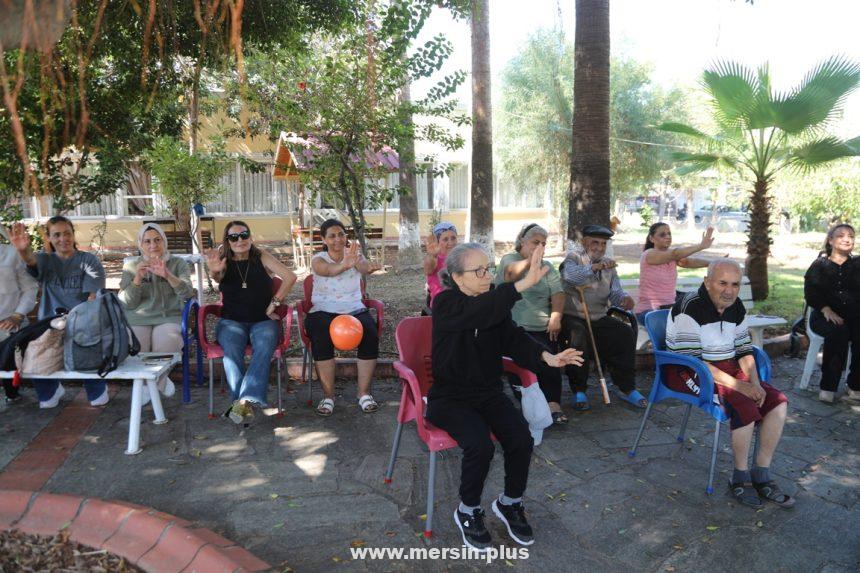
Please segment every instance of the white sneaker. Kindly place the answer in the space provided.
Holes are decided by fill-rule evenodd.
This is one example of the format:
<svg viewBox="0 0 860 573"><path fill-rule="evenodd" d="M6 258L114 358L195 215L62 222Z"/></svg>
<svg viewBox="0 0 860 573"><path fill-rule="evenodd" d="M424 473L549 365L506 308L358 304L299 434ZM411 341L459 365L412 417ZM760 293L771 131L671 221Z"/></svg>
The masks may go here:
<svg viewBox="0 0 860 573"><path fill-rule="evenodd" d="M159 381L158 387L162 394L166 397L170 397L174 395L176 390L173 382L168 378L164 378Z"/></svg>
<svg viewBox="0 0 860 573"><path fill-rule="evenodd" d="M53 396L49 400L45 401L40 401L39 405L40 409L49 409L53 408L57 406L60 400L65 394L65 390L62 384L59 384Z"/></svg>
<svg viewBox="0 0 860 573"><path fill-rule="evenodd" d="M821 390L819 393L819 400L823 402L830 403L834 403L835 399L835 393L831 391Z"/></svg>
<svg viewBox="0 0 860 573"><path fill-rule="evenodd" d="M860 402L860 390L857 391L849 389L847 393L844 397L846 399L850 401Z"/></svg>
<svg viewBox="0 0 860 573"><path fill-rule="evenodd" d="M91 401L91 406L102 406L107 404L109 400L109 394L106 386L104 392L96 399Z"/></svg>

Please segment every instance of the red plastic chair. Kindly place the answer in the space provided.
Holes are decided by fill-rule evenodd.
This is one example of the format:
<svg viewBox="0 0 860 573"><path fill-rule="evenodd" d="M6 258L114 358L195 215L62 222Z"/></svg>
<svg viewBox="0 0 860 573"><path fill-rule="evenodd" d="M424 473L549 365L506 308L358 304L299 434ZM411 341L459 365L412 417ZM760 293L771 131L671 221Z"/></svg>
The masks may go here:
<svg viewBox="0 0 860 573"><path fill-rule="evenodd" d="M426 404L424 399L433 383L431 356L432 326L432 317L413 317L404 319L398 324L395 335L400 359L393 364L403 385L397 422L391 454L384 480L387 485L391 483L403 426L407 422L414 420L419 437L427 446L430 453L426 517L424 537L432 537L432 524L437 452L456 447L457 443L448 433L434 426L425 419ZM503 357L504 371L519 377L522 387L528 387L537 382L536 376L531 372L516 365L510 358Z"/></svg>
<svg viewBox="0 0 860 573"><path fill-rule="evenodd" d="M222 302L217 303L205 305L198 313L198 342L209 365L209 418L212 419L216 417L214 413L214 360L223 358L224 354L223 349L216 341L207 340L206 318L212 316L220 319L222 310ZM290 333L292 325L292 307L288 305L281 305L277 312L281 316L282 334L281 339L275 350L272 358L276 360L278 395L278 417L283 417L282 392L282 361L290 343ZM282 282L279 277L273 277L272 289L273 295L277 292ZM252 348L249 344L246 348L246 355L252 355Z"/></svg>
<svg viewBox="0 0 860 573"><path fill-rule="evenodd" d="M312 308L313 274L306 276L303 284L304 294L304 299L295 305L300 337L303 346L302 367L302 380L308 384L308 405L313 407L312 386L314 363L311 347L311 340L305 328L305 318ZM384 303L379 300L366 298L366 284L363 276L361 285L362 293L362 302L367 308L376 310L377 332L381 341L383 328L384 310Z"/></svg>

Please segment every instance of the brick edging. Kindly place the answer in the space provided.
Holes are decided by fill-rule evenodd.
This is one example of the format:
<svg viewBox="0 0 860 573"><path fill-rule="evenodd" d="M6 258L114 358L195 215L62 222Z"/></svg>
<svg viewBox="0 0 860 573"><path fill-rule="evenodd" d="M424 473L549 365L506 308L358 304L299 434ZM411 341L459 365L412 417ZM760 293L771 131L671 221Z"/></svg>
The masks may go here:
<svg viewBox="0 0 860 573"><path fill-rule="evenodd" d="M76 496L7 489L1 489L0 494L0 530L17 529L29 534L52 535L64 530L69 532L71 540L96 549L105 549L148 571L161 573L176 572L193 573L259 571L270 570L271 566L231 541L207 529L196 526L189 521L136 504Z"/></svg>

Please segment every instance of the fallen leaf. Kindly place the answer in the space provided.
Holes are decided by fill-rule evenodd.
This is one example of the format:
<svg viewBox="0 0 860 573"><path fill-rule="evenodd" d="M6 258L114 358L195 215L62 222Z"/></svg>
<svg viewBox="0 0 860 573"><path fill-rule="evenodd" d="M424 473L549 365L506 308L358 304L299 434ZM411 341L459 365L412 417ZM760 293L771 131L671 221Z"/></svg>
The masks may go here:
<svg viewBox="0 0 860 573"><path fill-rule="evenodd" d="M392 537L396 536L396 532L392 531L386 531L385 533L387 537Z"/></svg>
<svg viewBox="0 0 860 573"><path fill-rule="evenodd" d="M671 477L677 477L677 474L671 473L669 474L667 474Z"/></svg>
<svg viewBox="0 0 860 573"><path fill-rule="evenodd" d="M203 440L208 439L208 436L204 435L196 435L195 434L194 439L199 440Z"/></svg>
<svg viewBox="0 0 860 573"><path fill-rule="evenodd" d="M677 550L682 550L683 548L683 546L681 545L673 545L673 548Z"/></svg>
<svg viewBox="0 0 860 573"><path fill-rule="evenodd" d="M285 525L284 522L282 522L275 524L273 527L273 529L277 529L281 528Z"/></svg>
<svg viewBox="0 0 860 573"><path fill-rule="evenodd" d="M619 535L622 535L628 530L624 529L619 529L618 532Z"/></svg>
<svg viewBox="0 0 860 573"><path fill-rule="evenodd" d="M756 526L760 528L764 525L762 521L758 521L757 523L756 521Z"/></svg>
<svg viewBox="0 0 860 573"><path fill-rule="evenodd" d="M334 562L338 563L342 560L341 559L337 557L333 557L331 558Z"/></svg>
<svg viewBox="0 0 860 573"><path fill-rule="evenodd" d="M550 494L547 493L545 494L548 499L553 500L554 498L555 497Z"/></svg>
<svg viewBox="0 0 860 573"><path fill-rule="evenodd" d="M666 572L671 573L677 570L676 569L674 566L667 566L665 569Z"/></svg>
<svg viewBox="0 0 860 573"><path fill-rule="evenodd" d="M506 559L505 562L506 565L510 567L514 567L514 563L510 562L512 561Z"/></svg>
<svg viewBox="0 0 860 573"><path fill-rule="evenodd" d="M425 514L421 514L420 516L419 514L419 519L423 521L426 521L427 517L427 515Z"/></svg>
<svg viewBox="0 0 860 573"><path fill-rule="evenodd" d="M715 531L719 529L719 526L710 525L705 528L709 531Z"/></svg>
<svg viewBox="0 0 860 573"><path fill-rule="evenodd" d="M361 539L356 539L351 542L350 546L354 548L356 548L361 547L365 545L365 541Z"/></svg>
<svg viewBox="0 0 860 573"><path fill-rule="evenodd" d="M275 493L271 493L269 496L270 499L277 499L279 496L279 494Z"/></svg>

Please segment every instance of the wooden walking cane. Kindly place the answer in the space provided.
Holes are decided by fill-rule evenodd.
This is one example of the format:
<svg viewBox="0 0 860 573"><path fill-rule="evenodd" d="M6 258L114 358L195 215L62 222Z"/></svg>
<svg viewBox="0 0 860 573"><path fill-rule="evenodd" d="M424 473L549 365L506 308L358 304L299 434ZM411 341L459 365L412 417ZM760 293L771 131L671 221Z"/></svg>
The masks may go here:
<svg viewBox="0 0 860 573"><path fill-rule="evenodd" d="M606 381L603 372L591 324L589 311L586 302L584 292L584 287L576 286L576 289L579 294L582 304L583 310L595 360L604 401L605 405L610 405L610 398Z"/></svg>

